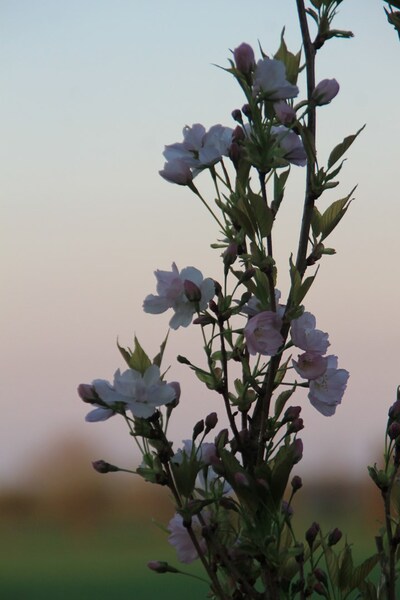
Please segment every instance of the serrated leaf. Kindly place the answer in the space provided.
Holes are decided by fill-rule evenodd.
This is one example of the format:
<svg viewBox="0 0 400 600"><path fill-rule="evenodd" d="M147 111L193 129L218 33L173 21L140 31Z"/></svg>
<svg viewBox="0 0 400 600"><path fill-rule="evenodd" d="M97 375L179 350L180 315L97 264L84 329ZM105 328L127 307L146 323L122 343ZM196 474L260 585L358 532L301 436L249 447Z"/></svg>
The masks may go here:
<svg viewBox="0 0 400 600"><path fill-rule="evenodd" d="M320 242L327 238L329 234L333 231L345 214L347 210L350 203L350 198L355 189L355 187L346 197L333 202L323 214L320 223L322 236Z"/></svg>
<svg viewBox="0 0 400 600"><path fill-rule="evenodd" d="M129 362L129 366L133 369L139 372L143 375L145 372L152 364L150 359L141 346L136 336L135 335L134 342L134 350L130 357Z"/></svg>
<svg viewBox="0 0 400 600"><path fill-rule="evenodd" d="M118 339L117 341L117 346L121 354L128 366L130 366L131 354L131 352L123 347L119 345Z"/></svg>
<svg viewBox="0 0 400 600"><path fill-rule="evenodd" d="M348 136L339 144L334 148L330 154L328 161L328 169L330 169L345 153L352 144L357 137L365 127L365 125L358 130L355 134Z"/></svg>
<svg viewBox="0 0 400 600"><path fill-rule="evenodd" d="M278 175L278 174L275 170L274 177L274 199L272 203L272 207L276 214L283 199L286 182L290 172L290 165L289 168Z"/></svg>
<svg viewBox="0 0 400 600"><path fill-rule="evenodd" d="M153 364L158 365L156 366L160 367L166 346L169 334L169 330L165 338L160 347L160 351L153 360Z"/></svg>
<svg viewBox="0 0 400 600"><path fill-rule="evenodd" d="M331 581L334 587L338 585L339 575L339 566L337 557L329 546L324 546L324 556Z"/></svg>
<svg viewBox="0 0 400 600"><path fill-rule="evenodd" d="M274 388L276 389L280 384L283 380L287 370L288 364L290 360L290 356L279 368L275 376L274 383Z"/></svg>
<svg viewBox="0 0 400 600"><path fill-rule="evenodd" d="M367 559L360 565L355 568L351 580L351 584L353 589L360 586L362 582L364 582L367 576L368 576L379 561L379 555L375 554Z"/></svg>
<svg viewBox="0 0 400 600"><path fill-rule="evenodd" d="M285 29L283 29L281 35L281 42L280 46L278 50L274 56L274 58L281 61L285 64L286 70L286 76L288 81L293 84L296 84L299 72L300 61L301 55L301 50L296 55L290 52L287 47L284 38L284 33Z"/></svg>
<svg viewBox="0 0 400 600"><path fill-rule="evenodd" d="M308 292L316 276L316 273L315 275L307 277L302 283L299 290L297 294L296 301L300 304Z"/></svg>
<svg viewBox="0 0 400 600"><path fill-rule="evenodd" d="M350 546L346 545L343 551L342 556L339 573L339 588L344 591L350 588L353 575L353 568L354 570L352 554Z"/></svg>

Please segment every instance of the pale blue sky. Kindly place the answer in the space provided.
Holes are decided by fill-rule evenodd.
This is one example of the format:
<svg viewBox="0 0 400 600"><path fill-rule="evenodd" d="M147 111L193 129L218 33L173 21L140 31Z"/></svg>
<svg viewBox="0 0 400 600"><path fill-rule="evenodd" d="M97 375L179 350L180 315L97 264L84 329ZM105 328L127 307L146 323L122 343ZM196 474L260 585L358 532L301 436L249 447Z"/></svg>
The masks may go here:
<svg viewBox="0 0 400 600"><path fill-rule="evenodd" d="M0 446L0 480L22 475L27 462L39 449L63 436L87 436L103 458L127 463L130 444L122 423L84 424L85 407L75 395L76 384L99 377L111 378L115 368L123 366L114 344L117 336L128 345L136 331L145 347L154 355L167 327L168 316L142 315L141 306L144 296L154 290L154 268L168 269L174 259L180 267L195 265L206 275L220 277L218 254L208 249L218 232L189 191L167 184L156 173L163 165L162 145L180 140L183 125L195 123L232 125L230 112L244 103L240 92L228 75L211 64L226 65L230 49L246 40L256 48L258 39L267 53L276 51L283 25L292 51L299 47L294 0L214 1L52 1L4 0L0 3L1 171L2 356ZM349 153L340 188L330 199L343 196L358 182L357 198L332 242L339 254L324 261L307 305L317 316L319 328L330 332L333 352L339 355L340 365L352 372L348 391L336 417L326 420L307 407L304 470L325 468L335 454L336 464L350 469L372 459L385 423L385 414L400 380L399 365L399 194L396 182L399 160L400 125L398 117L400 42L385 20L381 1L344 0L337 26L355 31L355 40L334 41L321 51L317 78L336 77L342 86L338 98L320 111L321 159L335 143L367 122L367 127ZM173 362L177 352L190 355L199 339L196 331L180 330L170 341L171 378L182 379L184 390L178 421L172 430L177 441L191 434L187 425L215 406L215 399L205 400L201 386L192 387L190 375ZM300 213L303 170L297 171L278 225L277 256L284 268L297 240L296 226ZM206 176L198 177L199 186L207 191ZM285 274L280 283L285 292Z"/></svg>

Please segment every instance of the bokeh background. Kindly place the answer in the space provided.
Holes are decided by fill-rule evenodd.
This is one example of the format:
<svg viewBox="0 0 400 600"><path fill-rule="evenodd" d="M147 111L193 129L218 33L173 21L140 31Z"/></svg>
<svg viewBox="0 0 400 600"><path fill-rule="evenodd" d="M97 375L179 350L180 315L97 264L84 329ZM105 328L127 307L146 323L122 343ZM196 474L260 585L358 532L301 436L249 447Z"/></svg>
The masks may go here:
<svg viewBox="0 0 400 600"><path fill-rule="evenodd" d="M10 598L64 598L59 582L49 591L52 568L45 550L62 546L45 517L76 525L77 537L63 542L66 556L79 556L79 565L91 552L82 541L91 539L100 548L99 520L104 524L115 513L149 524L151 515L166 522L171 515L163 502L142 512L137 506L153 506L148 490L121 476L101 477L91 471L90 461L99 458L133 469L140 458L121 421L85 424L86 407L76 395L76 385L97 378L111 379L116 368L124 366L115 343L131 345L135 333L150 355L155 355L167 331L169 315L152 316L142 313L143 298L155 289L154 269L194 265L206 276L220 278L219 254L209 247L219 233L201 204L184 188L168 184L158 176L164 144L180 141L182 126L196 122L234 126L229 113L245 102L232 78L214 65L226 66L231 50L244 41L272 55L277 49L282 28L290 50L298 51L300 39L293 0L160 1L107 0L4 0L0 2L1 210L1 270L0 487L4 546ZM333 146L366 123L366 128L350 150L337 189L321 201L321 210L356 186L355 200L330 242L338 254L322 261L316 282L307 299L307 309L316 314L318 328L330 332L331 350L351 375L346 395L334 418L323 418L304 401L304 457L297 472L311 482L335 482L336 497L342 480L364 486L366 465L379 459L387 412L400 382L399 363L399 234L400 210L398 180L400 126L398 116L400 45L396 34L387 23L381 1L346 0L341 6L335 27L353 30L355 38L330 42L320 51L316 80L335 77L341 85L340 94L319 112L320 161L324 162ZM183 394L170 431L177 443L190 436L192 423L220 405L174 360L178 353L200 361L200 332L194 327L172 333L165 364L171 364L170 379L181 380ZM277 228L276 249L281 272L278 282L284 296L288 292L287 257L296 250L305 170L295 168ZM141 562L154 558L151 527L136 532L137 523L130 529L121 524L119 533L110 525L108 542L115 564L107 553L99 562L97 577L107 571L105 565L121 564L132 559L132 538L139 538ZM45 544L39 567L32 559L38 536ZM93 585L92 568L89 587L76 598L100 598ZM26 579L29 590L22 588L21 565L31 563ZM146 585L136 598L153 598L157 593ZM211 190L204 173L196 182L205 194ZM125 591L104 598L129 598L129 582ZM31 586L35 578L43 584L36 593ZM149 540L148 554L143 555L143 539ZM25 523L16 537L14 523ZM9 541L5 520L12 524ZM53 561L64 563L52 549Z"/></svg>

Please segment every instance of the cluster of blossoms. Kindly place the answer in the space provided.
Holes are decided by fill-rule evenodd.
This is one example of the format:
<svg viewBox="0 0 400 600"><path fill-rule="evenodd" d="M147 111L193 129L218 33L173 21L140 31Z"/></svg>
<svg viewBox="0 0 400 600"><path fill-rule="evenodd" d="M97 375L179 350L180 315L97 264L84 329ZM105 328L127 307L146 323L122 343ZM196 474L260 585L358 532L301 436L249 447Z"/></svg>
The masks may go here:
<svg viewBox="0 0 400 600"><path fill-rule="evenodd" d="M337 356L327 355L329 345L328 334L316 328L316 318L301 304L315 276L303 281L306 269L322 256L324 248L322 242L341 219L333 223L316 211L314 220L323 222L305 236L306 253L303 260L291 261L291 285L286 305L280 303L281 293L276 287L278 275L272 244L272 230L283 196L291 165L311 167L315 157L304 130L307 112L330 102L340 89L335 79L321 81L305 101L293 104L300 92L296 82L300 69L300 54L293 70L282 60L263 55L257 62L252 47L244 43L234 50L230 69L246 96L246 105L232 112L235 129L217 124L208 129L198 123L183 128L183 141L165 146L163 154L166 161L160 175L169 182L188 186L201 200L219 224L223 238L214 247L223 248L224 282L218 283L191 265L180 270L174 262L169 270L155 270L156 293L144 297L143 312L157 315L172 310L169 326L174 330L194 324L202 327L206 365L200 368L181 355L177 360L189 366L208 389L216 392L223 403L230 429L221 429L212 443L203 441L219 420L215 411L194 425L192 439L183 440L183 446L177 450L167 436L167 426L173 409L178 405L181 392L179 382L166 382L160 368L166 340L152 362L135 338L135 351L119 348L129 368L123 372L117 369L112 383L102 379L78 386L79 397L94 408L85 417L88 422L104 421L117 413L124 416L143 453L142 464L134 471L148 481L169 487L175 500L176 513L168 524L169 542L175 547L180 562L189 563L201 556L213 583L213 597L260 598L258 592L248 595L260 574L276 541L276 556L283 553L279 538L292 515L291 498L302 485L299 477L293 479L290 501L283 500L292 468L302 459L303 445L297 434L303 427L300 406L286 406L298 383L287 378L294 373L307 381L310 403L324 416L333 415L345 391L349 374L338 367ZM206 169L210 170L217 197L215 203L222 214L221 221L196 189L192 179ZM154 561L148 566L158 572L178 572L166 563ZM227 594L219 592L218 568L227 574ZM104 461L93 463L99 473L120 470ZM334 187L323 168L318 179L320 186ZM230 361L240 364L242 378L233 379ZM302 351L295 361L288 353L293 346ZM255 192L252 174L256 171L260 192ZM239 595L233 595L231 585L236 577ZM291 387L280 394L275 391L281 384ZM290 550L288 556L304 561ZM223 157L228 157L232 164L225 165ZM311 245L312 261L306 255Z"/></svg>
<svg viewBox="0 0 400 600"><path fill-rule="evenodd" d="M168 181L182 185L188 185L197 174L202 170L215 164L221 160L223 156L228 156L230 147L232 142L233 129L218 124L213 126L207 131L203 125L199 124L195 124L191 127L185 126L183 130L184 142L171 144L166 146L163 154L166 160L163 170L160 171L160 175Z"/></svg>
<svg viewBox="0 0 400 600"><path fill-rule="evenodd" d="M325 356L329 345L328 334L316 328L316 319L311 313L305 312L298 318L293 320L291 324L291 338L294 345L304 351L293 363L294 368L301 377L309 381L309 398L312 405L325 416L330 416L334 414L337 406L341 401L345 391L349 374L346 370L337 368L338 364L337 357L333 355Z"/></svg>

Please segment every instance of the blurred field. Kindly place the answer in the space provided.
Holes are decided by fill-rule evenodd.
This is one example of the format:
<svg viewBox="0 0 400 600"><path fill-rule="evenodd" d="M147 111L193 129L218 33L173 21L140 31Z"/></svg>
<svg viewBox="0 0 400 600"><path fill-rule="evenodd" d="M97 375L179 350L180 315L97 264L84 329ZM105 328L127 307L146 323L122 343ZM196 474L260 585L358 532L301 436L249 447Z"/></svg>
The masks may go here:
<svg viewBox="0 0 400 600"><path fill-rule="evenodd" d="M120 474L100 475L91 471L85 449L75 445L67 451L68 461L63 461L61 455L53 455L48 464L42 462L40 473L36 469L34 481L27 481L27 487L0 491L0 598L7 600L151 600L162 595L163 599L189 600L205 600L208 589L207 585L182 575L167 574L159 575L148 570L146 565L149 560L166 560L175 566L179 566L173 549L168 546L165 532L155 525L154 520L166 526L173 513L165 490ZM317 520L325 532L337 526L347 533L348 541L355 544L354 558L357 563L374 552L374 536L382 525L379 501L367 479L362 482L342 481L339 477L320 482L305 481L295 506L299 519L296 527L298 536L302 537L312 521ZM202 575L201 566L186 566L182 569ZM80 457L79 461L73 460L75 451Z"/></svg>

